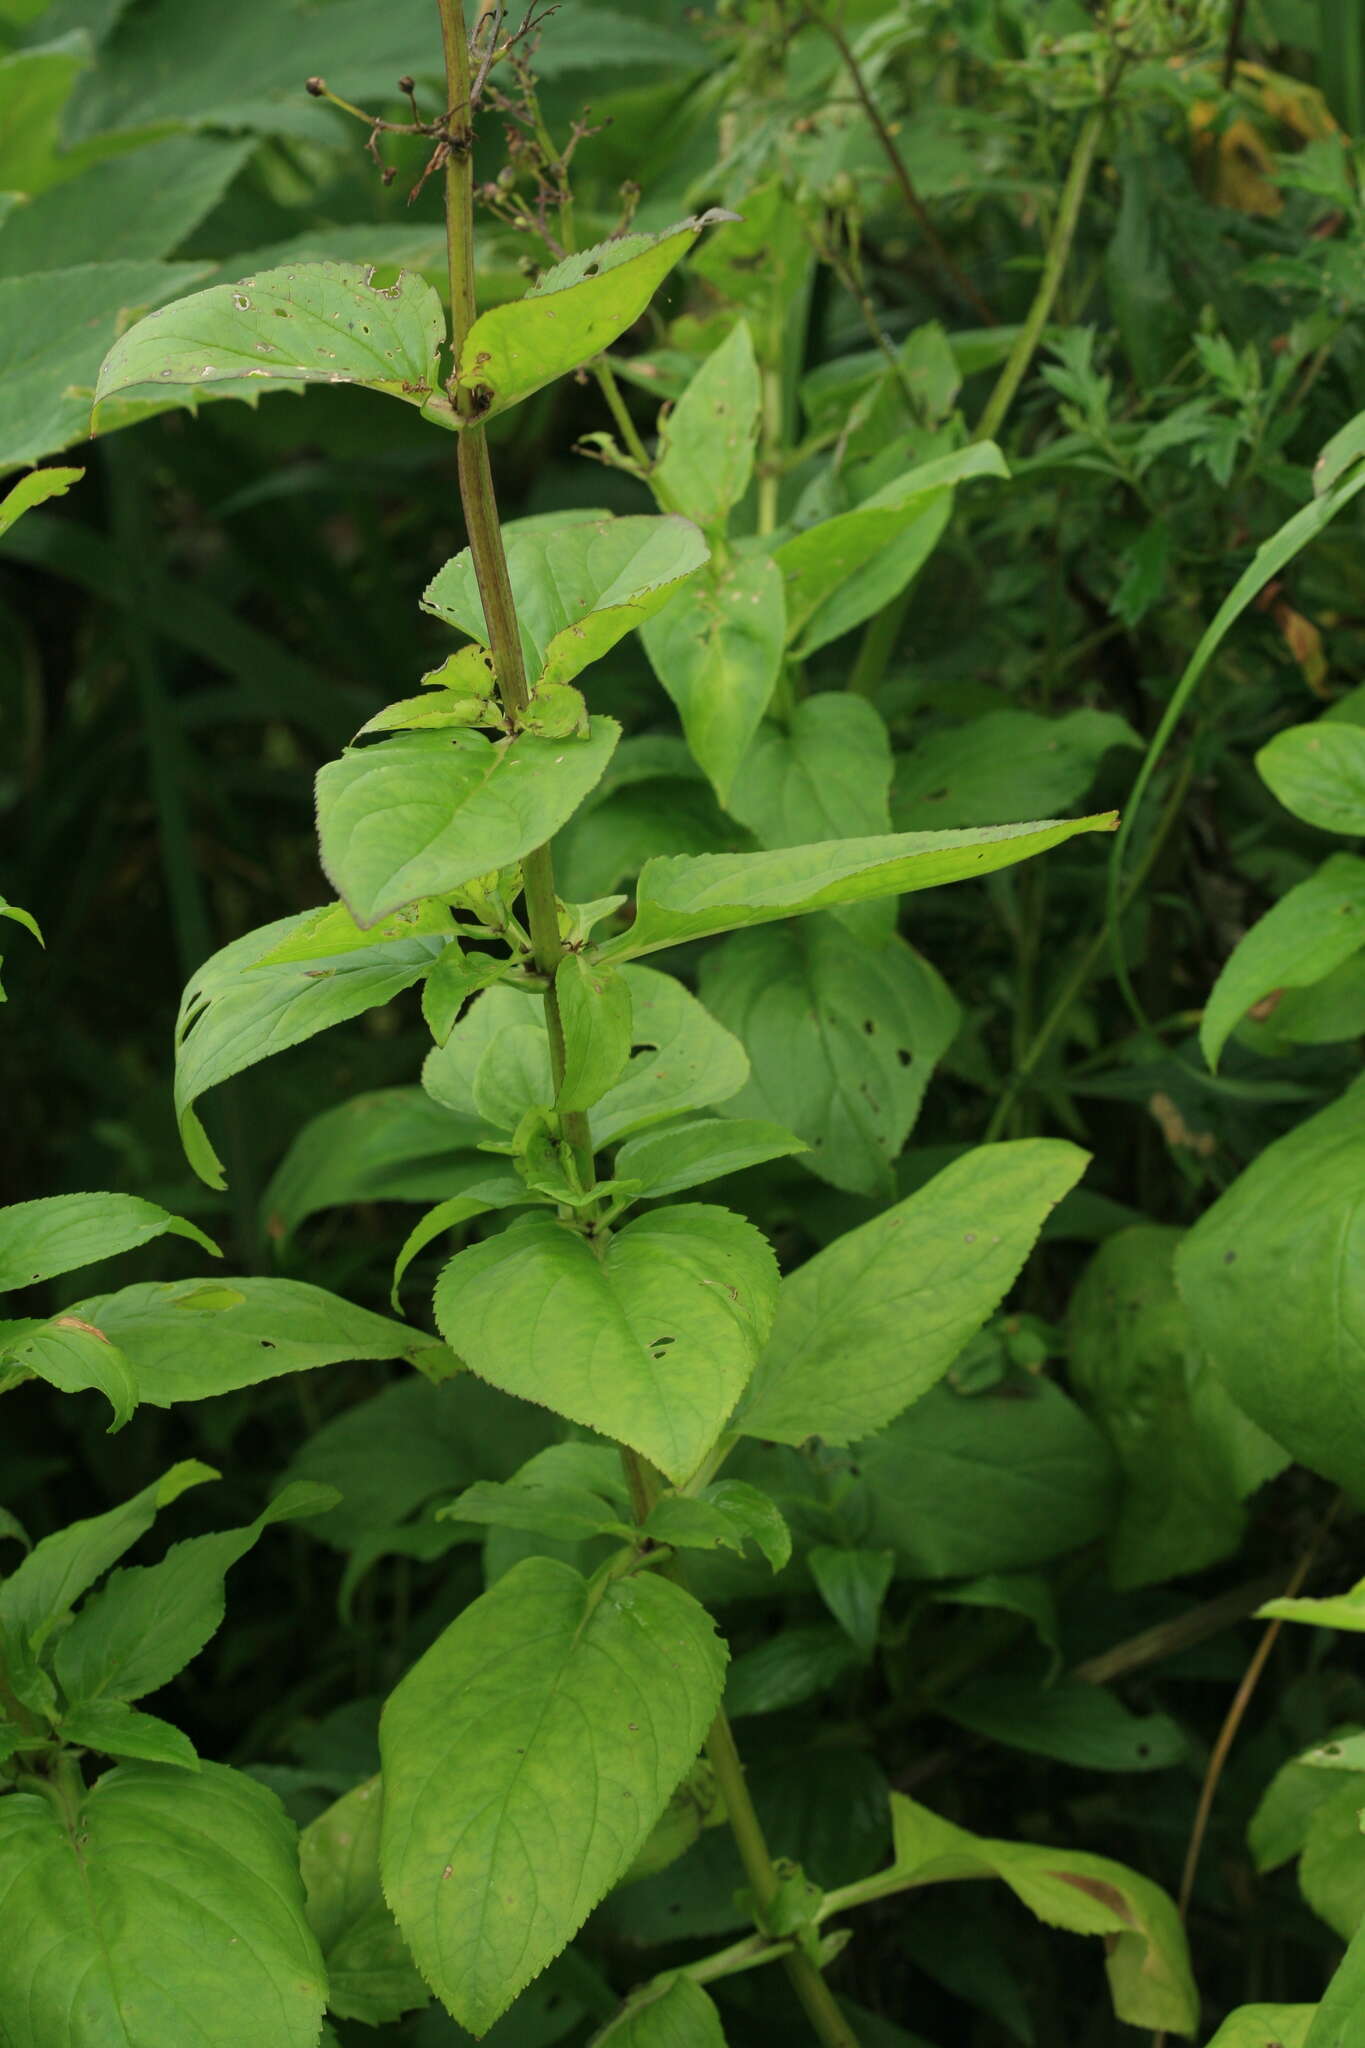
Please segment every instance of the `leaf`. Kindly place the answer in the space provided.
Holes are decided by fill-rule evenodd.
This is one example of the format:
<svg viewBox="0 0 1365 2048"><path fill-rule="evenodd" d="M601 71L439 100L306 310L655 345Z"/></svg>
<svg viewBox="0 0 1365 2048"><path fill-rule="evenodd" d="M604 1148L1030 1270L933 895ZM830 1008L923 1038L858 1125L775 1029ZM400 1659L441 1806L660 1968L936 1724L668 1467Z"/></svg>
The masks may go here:
<svg viewBox="0 0 1365 2048"><path fill-rule="evenodd" d="M579 953L565 953L555 974L555 985L564 1038L565 1066L554 1104L561 1111L589 1110L614 1084L631 1058L632 1022L630 987L624 976L608 966L593 965Z"/></svg>
<svg viewBox="0 0 1365 2048"><path fill-rule="evenodd" d="M26 1287L55 1275L78 1269L142 1244L166 1232L187 1238L218 1257L218 1248L195 1225L137 1197L112 1193L53 1196L0 1208L0 1292Z"/></svg>
<svg viewBox="0 0 1365 2048"><path fill-rule="evenodd" d="M666 275L694 244L704 227L732 216L715 212L677 224L656 236L628 235L575 255L545 274L524 298L486 311L471 325L461 350L457 373L460 386L474 395L477 416L484 419L513 405L602 352L641 316Z"/></svg>
<svg viewBox="0 0 1365 2048"><path fill-rule="evenodd" d="M97 1390L105 1396L114 1412L109 1431L121 1429L131 1416L138 1402L137 1382L126 1358L103 1329L71 1310L45 1323L13 1326L8 1336L0 1325L0 1364L39 1377L65 1393Z"/></svg>
<svg viewBox="0 0 1365 2048"><path fill-rule="evenodd" d="M349 752L321 769L316 782L319 841L323 868L362 929L423 896L448 895L465 883L512 864L553 836L602 774L620 733L614 720L598 718L588 739L550 740L526 734L499 744L469 729L415 733Z"/></svg>
<svg viewBox="0 0 1365 2048"><path fill-rule="evenodd" d="M736 1657L730 1668L725 1701L727 1713L734 1719L787 1711L829 1691L838 1681L860 1665L859 1653L841 1629L819 1624L785 1628L778 1634Z"/></svg>
<svg viewBox="0 0 1365 2048"><path fill-rule="evenodd" d="M770 1326L777 1283L776 1264L767 1242L753 1226L719 1208L690 1204L644 1214L613 1234L601 1259L579 1233L543 1216L523 1217L498 1236L457 1254L440 1277L434 1302L439 1327L454 1336L469 1368L504 1391L539 1403L646 1455L676 1484L690 1476L718 1435L747 1379Z"/></svg>
<svg viewBox="0 0 1365 2048"><path fill-rule="evenodd" d="M1123 1488L1108 1548L1111 1579L1120 1588L1149 1584L1203 1568L1236 1550L1245 1527L1244 1498L1287 1463L1284 1453L1233 1405L1202 1355L1187 1310L1175 1287L1174 1259L1180 1232L1146 1223L1118 1231L1097 1250L1073 1292L1067 1321L1071 1385L1107 1434L1123 1472Z"/></svg>
<svg viewBox="0 0 1365 2048"><path fill-rule="evenodd" d="M1303 2048L1352 2048L1365 1998L1365 1935L1358 1928L1351 1940L1345 1958L1327 1988L1303 2042ZM1291 2040L1284 2048L1295 2048Z"/></svg>
<svg viewBox="0 0 1365 2048"><path fill-rule="evenodd" d="M890 825L888 798L892 774L892 753L885 723L868 699L846 693L822 692L800 699L787 726L765 723L759 727L730 792L729 808L766 849L774 849L818 840L886 832Z"/></svg>
<svg viewBox="0 0 1365 2048"><path fill-rule="evenodd" d="M614 2021L594 2036L590 2048L725 2048L725 2037L716 2007L698 1983L681 1973L671 1978L661 1991L633 2000Z"/></svg>
<svg viewBox="0 0 1365 2048"><path fill-rule="evenodd" d="M1282 804L1297 817L1325 831L1355 835L1365 834L1365 729L1344 721L1320 720L1313 724L1290 727L1261 748L1254 758L1259 773Z"/></svg>
<svg viewBox="0 0 1365 2048"><path fill-rule="evenodd" d="M675 1548L708 1548L725 1547L742 1554L747 1540L755 1543L776 1573L791 1559L792 1537L783 1516L770 1499L756 1488L735 1480L714 1482L698 1497L664 1493L656 1502L644 1525L646 1534Z"/></svg>
<svg viewBox="0 0 1365 2048"><path fill-rule="evenodd" d="M1294 1457L1357 1494L1365 1484L1365 1317L1361 1311L1365 1279L1365 1086L1357 1083L1341 1099L1266 1147L1195 1225L1176 1254L1177 1281L1199 1342L1235 1404Z"/></svg>
<svg viewBox="0 0 1365 2048"><path fill-rule="evenodd" d="M1365 1581L1360 1581L1343 1594L1320 1597L1302 1596L1277 1598L1266 1603L1257 1613L1266 1617L1305 1623L1353 1633L1365 1631Z"/></svg>
<svg viewBox="0 0 1365 2048"><path fill-rule="evenodd" d="M0 103L5 109L4 127L0 134L0 190L22 193L37 192L63 174L59 148L62 111L82 70L89 64L92 52L88 36L75 30L29 48L6 54L0 61Z"/></svg>
<svg viewBox="0 0 1365 2048"><path fill-rule="evenodd" d="M374 270L355 264L316 264L266 271L232 285L216 285L148 314L117 339L100 368L93 401L97 424L102 403L117 394L178 384L206 390L221 382L353 383L449 416L450 406L440 390L439 351L446 332L440 298L420 276L402 272L389 288L374 285Z"/></svg>
<svg viewBox="0 0 1365 2048"><path fill-rule="evenodd" d="M761 554L733 556L677 596L645 628L641 636L654 671L677 708L691 752L724 803L770 699L781 668L785 621L782 577L772 558Z"/></svg>
<svg viewBox="0 0 1365 2048"><path fill-rule="evenodd" d="M863 1656L870 1657L876 1648L882 1604L893 1576L894 1558L891 1552L817 1545L807 1553L807 1563L816 1587L830 1612Z"/></svg>
<svg viewBox="0 0 1365 2048"><path fill-rule="evenodd" d="M13 486L0 501L0 535L5 534L24 512L55 497L65 495L72 485L83 478L85 471L79 468L49 468L32 471ZM27 913L7 904L4 911L27 925L34 935L38 935L36 924Z"/></svg>
<svg viewBox="0 0 1365 2048"><path fill-rule="evenodd" d="M1308 2005L1276 2005L1258 2004L1239 2007L1227 2017L1209 2044L1209 2048L1306 2048L1310 2028L1320 2008Z"/></svg>
<svg viewBox="0 0 1365 2048"><path fill-rule="evenodd" d="M895 822L900 829L932 829L941 819L962 826L990 825L1063 810L1083 798L1093 784L1100 761L1109 748L1138 746L1132 727L1113 713L1081 708L1057 719L1017 710L991 711L966 723L931 731L897 759L893 806Z"/></svg>
<svg viewBox="0 0 1365 2048"><path fill-rule="evenodd" d="M410 1230L395 1260L389 1298L396 1314L401 1313L399 1294L402 1281L414 1259L434 1240L491 1209L523 1205L531 1198L524 1183L512 1175L488 1175L486 1167L469 1166L460 1177L466 1184L466 1192L436 1204Z"/></svg>
<svg viewBox="0 0 1365 2048"><path fill-rule="evenodd" d="M678 516L612 517L604 513L576 512L511 521L502 529L528 682L539 687L569 682L668 603L679 587L706 562L709 550L695 526ZM488 631L470 552L466 550L445 564L423 594L423 608L481 641Z"/></svg>
<svg viewBox="0 0 1365 2048"><path fill-rule="evenodd" d="M982 875L1044 852L1081 832L1114 830L1115 812L1069 821L1044 821L959 832L892 835L830 842L754 854L687 856L649 860L640 875L635 918L629 929L597 951L599 959L627 959L690 939L845 904L916 891Z"/></svg>
<svg viewBox="0 0 1365 2048"><path fill-rule="evenodd" d="M445 943L439 934L398 938L376 935L376 943L356 948L348 944L334 954L301 962L265 965L264 955L310 928L318 913L308 911L265 926L215 953L191 976L182 998L176 1029L175 1101L182 1142L191 1165L210 1187L224 1186L223 1170L193 1107L205 1091L269 1056L388 1001L421 977Z"/></svg>
<svg viewBox="0 0 1365 2048"><path fill-rule="evenodd" d="M329 2009L339 2016L374 2025L399 2018L407 2011L428 2004L429 1992L409 1954L382 1894L379 1862L383 1781L376 1776L348 1791L301 1832L299 1862L305 1888L307 1918L322 1951L327 1968Z"/></svg>
<svg viewBox="0 0 1365 2048"><path fill-rule="evenodd" d="M296 1371L364 1359L402 1359L421 1368L423 1359L442 1348L428 1334L373 1314L319 1288L287 1279L245 1277L216 1281L190 1279L173 1283L142 1283L79 1304L70 1313L98 1326L129 1359L140 1400L162 1408L180 1401L206 1398Z"/></svg>
<svg viewBox="0 0 1365 2048"><path fill-rule="evenodd" d="M200 1652L221 1625L225 1610L224 1579L229 1568L247 1553L271 1523L314 1515L335 1505L339 1497L332 1489L301 1482L284 1487L252 1523L239 1529L196 1537L175 1545L158 1565L122 1568L82 1608L57 1644L53 1670L68 1701L77 1708L107 1696L130 1702L169 1683Z"/></svg>
<svg viewBox="0 0 1365 2048"><path fill-rule="evenodd" d="M881 1427L940 1380L1015 1279L1048 1213L1079 1178L1089 1156L1061 1140L1027 1140L978 1147L882 1215L841 1237L783 1281L773 1331L735 1420L747 1435L798 1444L814 1435L842 1445Z"/></svg>
<svg viewBox="0 0 1365 2048"><path fill-rule="evenodd" d="M950 515L954 485L975 476L1007 477L1009 473L999 449L992 442L981 442L921 464L881 488L856 508L810 527L781 544L774 557L785 583L788 635L795 657L801 660L873 615L907 586L937 544Z"/></svg>
<svg viewBox="0 0 1365 2048"><path fill-rule="evenodd" d="M809 1148L802 1163L837 1188L885 1197L892 1192L891 1167L914 1125L935 1067L957 1034L961 1015L952 994L933 968L897 935L880 945L867 945L826 914L798 927L785 926L736 935L704 956L702 974L703 999L747 1047L752 1067L748 1083L726 1103L723 1115L768 1117L797 1131Z"/></svg>
<svg viewBox="0 0 1365 2048"><path fill-rule="evenodd" d="M125 1502L103 1514L71 1524L39 1542L17 1568L0 1582L0 1628L39 1647L51 1628L83 1594L151 1526L157 1513L190 1487L219 1476L212 1468L194 1459L173 1464L165 1474Z"/></svg>
<svg viewBox="0 0 1365 2048"><path fill-rule="evenodd" d="M252 140L172 136L90 165L15 207L0 224L0 271L9 276L34 275L58 266L162 258L171 254L218 202L253 152Z"/></svg>
<svg viewBox="0 0 1365 2048"><path fill-rule="evenodd" d="M744 495L752 473L760 407L760 378L749 326L742 318L699 368L661 429L661 450L649 478L661 502L705 528L724 527L730 511Z"/></svg>
<svg viewBox="0 0 1365 2048"><path fill-rule="evenodd" d="M350 1203L380 1201L427 1202L489 1175L489 1160L471 1150L487 1132L478 1119L456 1117L415 1086L361 1092L310 1119L297 1134L267 1187L260 1206L272 1241L284 1246L303 1221L324 1209Z"/></svg>
<svg viewBox="0 0 1365 2048"><path fill-rule="evenodd" d="M62 1709L60 1733L64 1742L81 1745L112 1757L148 1761L193 1771L201 1769L200 1760L189 1738L173 1725L115 1699L101 1699Z"/></svg>
<svg viewBox="0 0 1365 2048"><path fill-rule="evenodd" d="M997 1875L1045 1925L1105 1937L1106 1968L1116 2015L1131 2025L1191 2034L1198 2024L1198 2001L1190 1971L1184 1936L1174 1904L1162 1890L1125 1866L1096 1855L974 1836L901 1795L892 1794L896 1861L887 1878L887 1889L960 1877Z"/></svg>
<svg viewBox="0 0 1365 2048"><path fill-rule="evenodd" d="M1298 1871L1299 1887L1310 1908L1344 1941L1349 1941L1365 1919L1365 1843L1362 1839L1361 1814L1365 1791L1360 1778L1353 1776L1329 1778L1332 1794L1316 1807L1309 1822Z"/></svg>
<svg viewBox="0 0 1365 2048"><path fill-rule="evenodd" d="M1279 990L1311 986L1348 960L1365 944L1365 861L1349 853L1330 855L1314 875L1293 887L1243 936L1222 969L1207 1002L1200 1026L1200 1044L1211 1071L1215 1071L1224 1045L1242 1017L1263 999Z"/></svg>
<svg viewBox="0 0 1365 2048"><path fill-rule="evenodd" d="M632 1011L632 1053L622 1077L594 1106L592 1125L594 1142L602 1146L686 1111L699 1109L733 1094L747 1078L748 1066L742 1047L677 980L656 970L628 967L621 976L629 991ZM508 1058L506 1036L513 1031L534 1031L544 1043L544 1022L529 1023L535 1013L523 992L495 987L476 997L444 1046L429 1053L422 1072L423 1086L435 1101L460 1115L479 1116L490 1097L479 1086L481 1072L488 1082ZM547 1042L540 1057L545 1101L549 1099ZM517 1108L511 1129L529 1102L524 1095L507 1109Z"/></svg>
<svg viewBox="0 0 1365 2048"><path fill-rule="evenodd" d="M953 1691L940 1707L946 1717L988 1740L1028 1753L1048 1757L1080 1768L1107 1771L1153 1771L1178 1765L1188 1758L1189 1746L1177 1723L1165 1714L1132 1715L1111 1692L1079 1680L1063 1680L1047 1685L997 1674L989 1679L971 1681Z"/></svg>
<svg viewBox="0 0 1365 2048"><path fill-rule="evenodd" d="M0 281L0 471L35 462L89 436L90 396L102 358L128 315L170 299L203 276L203 265L141 262L89 264Z"/></svg>
<svg viewBox="0 0 1365 2048"><path fill-rule="evenodd" d="M778 1125L753 1120L707 1117L667 1126L628 1140L617 1153L613 1170L617 1179L641 1181L643 1198L657 1199L764 1162L805 1151L804 1142Z"/></svg>
<svg viewBox="0 0 1365 2048"><path fill-rule="evenodd" d="M0 1894L5 1897L9 1937L0 1953L0 2003L12 2048L79 2048L99 2040L134 2048L185 2048L187 2022L205 2048L241 2048L246 2041L271 2042L271 2048L314 2048L322 2020L326 1983L322 1961L304 1916L293 1829L272 1792L219 1764L204 1764L197 1773L153 1763L131 1763L110 1770L84 1797L72 1830L46 1798L25 1791L0 1801Z"/></svg>
<svg viewBox="0 0 1365 2048"><path fill-rule="evenodd" d="M705 1612L681 1589L648 1573L590 1585L567 1565L527 1558L453 1622L390 1696L381 1723L385 1794L382 1858L386 1896L428 1981L461 2024L481 2033L575 1933L590 1910L626 1872L701 1745L720 1698L725 1653Z"/></svg>
<svg viewBox="0 0 1365 2048"><path fill-rule="evenodd" d="M636 1532L610 1504L587 1486L548 1483L528 1476L504 1483L478 1481L439 1512L439 1519L490 1527L499 1527L544 1534L565 1543L577 1543L599 1535L611 1535L629 1542Z"/></svg>

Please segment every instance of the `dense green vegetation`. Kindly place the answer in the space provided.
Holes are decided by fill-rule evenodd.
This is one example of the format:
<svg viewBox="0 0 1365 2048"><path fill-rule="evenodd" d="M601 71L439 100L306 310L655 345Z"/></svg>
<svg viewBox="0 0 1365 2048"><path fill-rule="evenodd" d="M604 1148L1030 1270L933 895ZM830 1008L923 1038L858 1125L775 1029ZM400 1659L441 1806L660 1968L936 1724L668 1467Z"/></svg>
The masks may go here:
<svg viewBox="0 0 1365 2048"><path fill-rule="evenodd" d="M1365 1582L1353 1591L1365 1472L1365 682L1364 37L1350 0L566 0L525 20L444 0L244 0L214 23L174 0L0 0L0 857L5 1105L0 1292L0 2048L454 2048L718 2048L1046 2048L1185 2039L1216 2048L1354 2048L1365 2036Z"/></svg>

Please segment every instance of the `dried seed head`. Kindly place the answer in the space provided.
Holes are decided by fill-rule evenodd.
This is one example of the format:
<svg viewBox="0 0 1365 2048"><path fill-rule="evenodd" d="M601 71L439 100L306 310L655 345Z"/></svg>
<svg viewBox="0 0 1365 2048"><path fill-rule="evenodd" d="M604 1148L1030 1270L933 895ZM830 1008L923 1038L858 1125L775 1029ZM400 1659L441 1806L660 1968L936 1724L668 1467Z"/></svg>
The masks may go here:
<svg viewBox="0 0 1365 2048"><path fill-rule="evenodd" d="M319 76L314 75L306 80L306 90L311 96L318 97L325 96L326 90L325 81Z"/></svg>

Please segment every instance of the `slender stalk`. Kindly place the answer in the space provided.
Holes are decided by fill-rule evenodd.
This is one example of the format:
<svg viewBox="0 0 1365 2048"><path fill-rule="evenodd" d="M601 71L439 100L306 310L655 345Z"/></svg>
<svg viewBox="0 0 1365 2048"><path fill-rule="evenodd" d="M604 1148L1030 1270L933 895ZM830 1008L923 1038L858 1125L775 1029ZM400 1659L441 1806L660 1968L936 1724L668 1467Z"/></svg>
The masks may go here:
<svg viewBox="0 0 1365 2048"><path fill-rule="evenodd" d="M650 458L633 419L628 410L611 366L605 356L599 356L592 366L601 391L628 452L634 461L644 470L650 469Z"/></svg>
<svg viewBox="0 0 1365 2048"><path fill-rule="evenodd" d="M781 373L776 367L765 367L761 374L760 450L757 466L757 533L768 536L777 530L779 519L779 493L782 464L783 399Z"/></svg>

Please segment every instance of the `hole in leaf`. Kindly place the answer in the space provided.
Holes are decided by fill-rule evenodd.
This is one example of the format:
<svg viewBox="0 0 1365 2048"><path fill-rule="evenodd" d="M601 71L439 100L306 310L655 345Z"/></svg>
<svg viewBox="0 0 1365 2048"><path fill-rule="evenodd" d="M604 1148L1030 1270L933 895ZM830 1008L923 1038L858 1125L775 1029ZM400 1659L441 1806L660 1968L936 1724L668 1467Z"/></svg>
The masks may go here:
<svg viewBox="0 0 1365 2048"><path fill-rule="evenodd" d="M902 1047L897 1049L897 1058L899 1063L903 1068L907 1068L912 1064L913 1054L909 1049Z"/></svg>

